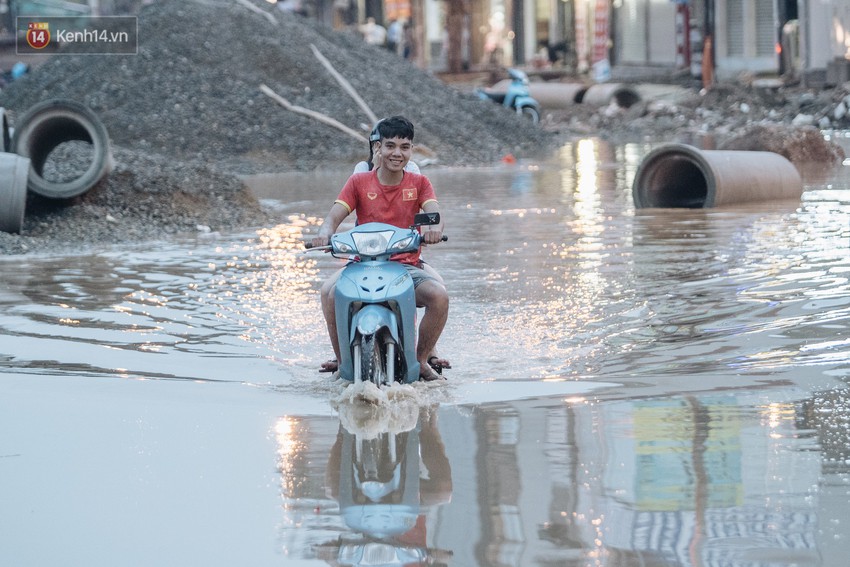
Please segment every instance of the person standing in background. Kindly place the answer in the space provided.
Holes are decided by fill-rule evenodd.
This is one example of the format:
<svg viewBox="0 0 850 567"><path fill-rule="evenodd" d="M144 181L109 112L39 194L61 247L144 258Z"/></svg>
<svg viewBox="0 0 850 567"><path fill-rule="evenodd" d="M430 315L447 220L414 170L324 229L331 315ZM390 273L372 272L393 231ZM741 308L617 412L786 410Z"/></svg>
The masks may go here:
<svg viewBox="0 0 850 567"><path fill-rule="evenodd" d="M388 50L396 54L400 54L401 46L403 42L403 21L398 19L392 19L387 29L387 42L386 46Z"/></svg>
<svg viewBox="0 0 850 567"><path fill-rule="evenodd" d="M371 45L384 46L387 38L387 31L382 25L377 24L374 17L369 17L366 23L361 26L360 31L363 36L366 43Z"/></svg>
<svg viewBox="0 0 850 567"><path fill-rule="evenodd" d="M407 21L403 24L402 35L402 52L403 58L407 60L414 59L416 56L416 43L413 23L411 21Z"/></svg>

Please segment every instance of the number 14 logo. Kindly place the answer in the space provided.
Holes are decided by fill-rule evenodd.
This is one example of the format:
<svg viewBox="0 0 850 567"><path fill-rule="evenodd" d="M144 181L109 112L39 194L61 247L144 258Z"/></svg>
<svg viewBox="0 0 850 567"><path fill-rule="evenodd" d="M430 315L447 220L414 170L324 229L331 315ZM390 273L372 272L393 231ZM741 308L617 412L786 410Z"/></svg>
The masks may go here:
<svg viewBox="0 0 850 567"><path fill-rule="evenodd" d="M34 49L42 49L48 45L51 39L48 23L44 22L30 22L28 25L26 36L27 44Z"/></svg>

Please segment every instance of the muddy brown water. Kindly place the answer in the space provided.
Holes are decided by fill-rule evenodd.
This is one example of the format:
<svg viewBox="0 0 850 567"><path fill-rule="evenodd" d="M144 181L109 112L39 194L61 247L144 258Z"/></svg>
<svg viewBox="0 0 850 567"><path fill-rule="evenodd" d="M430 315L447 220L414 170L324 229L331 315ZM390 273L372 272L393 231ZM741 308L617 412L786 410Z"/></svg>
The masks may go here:
<svg viewBox="0 0 850 567"><path fill-rule="evenodd" d="M448 283L452 304L440 352L454 363L447 383L393 389L388 399L369 406L346 399L346 390L315 370L330 354L318 309L318 285L340 264L324 254L302 254L301 243L324 215L348 171L254 177L249 180L257 194L280 212L280 224L237 234L206 234L141 246L106 247L72 256L27 256L0 260L0 565L445 565L708 566L843 565L850 551L850 253L850 174L847 167L807 172L802 200L707 210L634 210L629 187L648 145L612 146L586 139L565 147L550 161L481 168L427 170L439 194L450 240L424 252ZM383 482L366 482L371 468Z"/></svg>

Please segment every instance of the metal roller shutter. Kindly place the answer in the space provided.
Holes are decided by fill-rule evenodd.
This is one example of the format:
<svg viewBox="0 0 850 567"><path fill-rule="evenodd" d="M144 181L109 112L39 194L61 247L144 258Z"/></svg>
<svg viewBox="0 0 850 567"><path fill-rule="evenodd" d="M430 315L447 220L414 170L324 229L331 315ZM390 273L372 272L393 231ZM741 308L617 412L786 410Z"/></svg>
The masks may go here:
<svg viewBox="0 0 850 567"><path fill-rule="evenodd" d="M620 62L627 64L646 64L648 59L646 38L647 22L647 0L630 0L623 2L623 7L617 11L619 16L617 24L620 35L620 46L619 50Z"/></svg>

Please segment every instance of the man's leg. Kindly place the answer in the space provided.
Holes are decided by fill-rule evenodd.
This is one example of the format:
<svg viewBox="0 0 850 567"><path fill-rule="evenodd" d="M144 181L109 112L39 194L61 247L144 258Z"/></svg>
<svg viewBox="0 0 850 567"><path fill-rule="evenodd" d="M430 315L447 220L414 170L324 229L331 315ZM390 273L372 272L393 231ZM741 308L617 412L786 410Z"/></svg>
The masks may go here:
<svg viewBox="0 0 850 567"><path fill-rule="evenodd" d="M339 270L324 282L321 289L321 301L322 309L335 358L334 361L329 361L322 364L320 371L331 372L335 372L338 368L338 362L340 359L340 354L335 313L335 302L334 297L335 285L340 275L342 270Z"/></svg>
<svg viewBox="0 0 850 567"><path fill-rule="evenodd" d="M435 345L428 357L429 365L433 365L438 372L441 372L441 369L451 369L451 365L449 361L439 356ZM421 268L429 275L435 279L441 284L444 285L444 281L439 273L430 264L423 262Z"/></svg>
<svg viewBox="0 0 850 567"><path fill-rule="evenodd" d="M447 321L449 302L448 294L445 287L436 281L429 279L421 283L416 289L416 303L425 307L425 312L419 327L419 334L417 348L417 359L420 364L420 377L426 380L432 380L440 378L431 368L428 363L428 359L434 349Z"/></svg>

